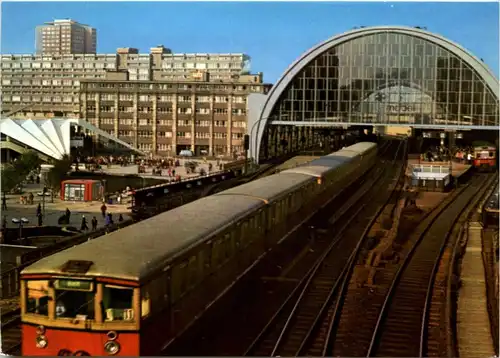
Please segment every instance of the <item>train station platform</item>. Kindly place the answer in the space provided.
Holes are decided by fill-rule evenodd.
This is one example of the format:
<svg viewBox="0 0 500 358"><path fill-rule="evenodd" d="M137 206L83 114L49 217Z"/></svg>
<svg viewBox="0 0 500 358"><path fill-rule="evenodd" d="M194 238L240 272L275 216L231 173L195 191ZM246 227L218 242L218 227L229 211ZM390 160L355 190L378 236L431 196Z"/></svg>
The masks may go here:
<svg viewBox="0 0 500 358"><path fill-rule="evenodd" d="M466 249L462 260L461 271L461 285L458 297L457 308L457 338L460 357L491 357L495 356L494 344L490 330L490 321L488 311L485 270L484 263L482 256L482 227L478 222L473 222L468 226Z"/></svg>
<svg viewBox="0 0 500 358"><path fill-rule="evenodd" d="M450 163L449 161L445 162L435 162L421 161L417 159L413 159L409 158L407 164L406 175L411 176L412 174L412 169L420 165L423 168L438 167L447 168L449 174ZM468 164L453 162L452 160L451 165L451 175L456 178L457 178L466 173L472 166Z"/></svg>

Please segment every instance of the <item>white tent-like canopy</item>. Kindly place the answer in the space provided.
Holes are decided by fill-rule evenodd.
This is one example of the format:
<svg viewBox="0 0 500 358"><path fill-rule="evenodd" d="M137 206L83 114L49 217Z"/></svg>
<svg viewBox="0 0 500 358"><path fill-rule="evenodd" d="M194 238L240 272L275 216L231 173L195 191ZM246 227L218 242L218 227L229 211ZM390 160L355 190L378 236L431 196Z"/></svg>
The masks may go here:
<svg viewBox="0 0 500 358"><path fill-rule="evenodd" d="M144 154L137 149L102 130L94 126L82 119L16 119L4 118L0 120L0 132L9 137L52 158L60 159L66 154L70 154L71 142L70 140L71 126L79 126L107 139L117 143L127 148L140 154Z"/></svg>

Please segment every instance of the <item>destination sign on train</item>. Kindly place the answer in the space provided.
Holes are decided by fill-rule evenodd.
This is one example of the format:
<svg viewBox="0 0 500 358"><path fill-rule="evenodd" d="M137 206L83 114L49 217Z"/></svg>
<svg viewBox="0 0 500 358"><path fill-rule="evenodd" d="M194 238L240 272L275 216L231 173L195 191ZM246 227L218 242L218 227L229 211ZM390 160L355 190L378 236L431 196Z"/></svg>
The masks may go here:
<svg viewBox="0 0 500 358"><path fill-rule="evenodd" d="M57 289L78 290L84 290L88 291L92 289L91 281L71 280L60 279L55 282L55 285Z"/></svg>

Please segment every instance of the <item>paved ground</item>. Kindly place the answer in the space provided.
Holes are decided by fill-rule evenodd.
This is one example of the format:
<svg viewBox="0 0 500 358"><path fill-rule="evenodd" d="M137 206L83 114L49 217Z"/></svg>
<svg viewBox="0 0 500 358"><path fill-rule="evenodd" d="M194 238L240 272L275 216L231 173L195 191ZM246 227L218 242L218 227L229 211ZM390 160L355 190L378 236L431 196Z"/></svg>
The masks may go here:
<svg viewBox="0 0 500 358"><path fill-rule="evenodd" d="M52 204L50 197L46 197L45 204L45 212L44 225L58 226L58 218L64 213L67 207L71 212L71 218L70 225L79 228L81 223L82 218L85 214L89 228L91 226L90 221L95 214L98 221L98 227L102 227L106 224L100 212L101 203L97 202L71 202L63 201L58 198L54 198L54 202ZM36 211L38 203L42 203L42 198L35 194L42 191L43 185L31 184L25 185L25 193L22 195L29 195L29 192L33 192L35 196L33 205L28 205L20 204L20 195L7 195L7 209L1 212L2 221L4 216L7 217L7 227L19 227L15 224L11 222L12 218L27 218L30 222L25 226L36 226L37 222ZM121 212L125 220L129 217L126 203L120 205L107 205L108 212L113 214L113 218L116 222Z"/></svg>
<svg viewBox="0 0 500 358"><path fill-rule="evenodd" d="M207 160L206 162L202 160L188 159L180 159L180 167L175 168L176 174L180 175L182 178L186 178L195 177L199 176L199 170L203 167L208 174L208 167L211 162L212 166L212 173L219 171L216 160ZM138 165L131 165L124 167L117 165L111 165L110 168L103 167L103 172L111 174L136 174L142 177L151 178L163 179L168 178L168 170L164 169L161 176L152 176L152 168L146 168L146 173L138 174ZM198 167L196 169L196 173L187 174L184 164L187 161L193 161L199 163ZM226 161L220 161L223 164L228 162Z"/></svg>

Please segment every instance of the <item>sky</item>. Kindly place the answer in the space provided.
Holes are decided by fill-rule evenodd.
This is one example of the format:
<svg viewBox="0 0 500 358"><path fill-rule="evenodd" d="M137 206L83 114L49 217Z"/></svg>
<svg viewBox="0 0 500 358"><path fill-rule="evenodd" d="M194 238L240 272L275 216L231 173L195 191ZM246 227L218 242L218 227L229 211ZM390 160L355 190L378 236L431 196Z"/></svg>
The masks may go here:
<svg viewBox="0 0 500 358"><path fill-rule="evenodd" d="M498 77L499 71L499 2L493 2L337 2L125 2L9 2L1 1L1 53L34 53L35 27L53 19L71 18L97 29L97 53L115 53L118 47L134 47L147 54L151 47L162 44L174 52L197 53L244 53L251 56L251 72L264 72L264 81L271 83L276 82L291 63L314 45L358 26L398 25L427 27L428 31L436 33L456 42L484 60Z"/></svg>

